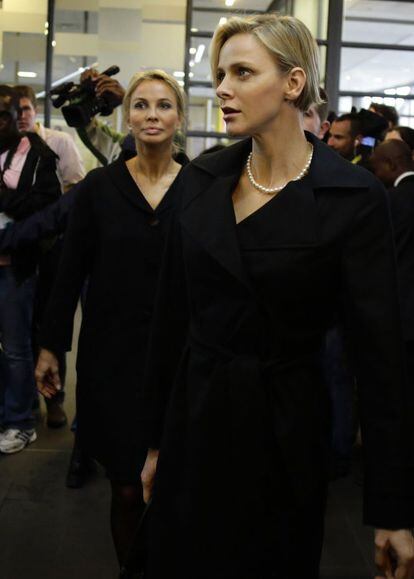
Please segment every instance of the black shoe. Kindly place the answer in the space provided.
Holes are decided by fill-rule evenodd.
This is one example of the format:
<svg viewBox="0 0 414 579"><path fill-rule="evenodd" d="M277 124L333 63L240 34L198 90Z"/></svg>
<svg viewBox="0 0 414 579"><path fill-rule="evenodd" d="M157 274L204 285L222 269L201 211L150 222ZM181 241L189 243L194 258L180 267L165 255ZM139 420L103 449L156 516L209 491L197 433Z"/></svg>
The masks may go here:
<svg viewBox="0 0 414 579"><path fill-rule="evenodd" d="M76 488L81 488L84 484L88 475L95 471L95 464L93 460L86 456L84 452L75 447L74 448L71 457L66 477L66 487L75 489Z"/></svg>
<svg viewBox="0 0 414 579"><path fill-rule="evenodd" d="M46 402L47 412L47 426L51 428L61 428L67 424L67 417L62 405L62 403L54 400Z"/></svg>

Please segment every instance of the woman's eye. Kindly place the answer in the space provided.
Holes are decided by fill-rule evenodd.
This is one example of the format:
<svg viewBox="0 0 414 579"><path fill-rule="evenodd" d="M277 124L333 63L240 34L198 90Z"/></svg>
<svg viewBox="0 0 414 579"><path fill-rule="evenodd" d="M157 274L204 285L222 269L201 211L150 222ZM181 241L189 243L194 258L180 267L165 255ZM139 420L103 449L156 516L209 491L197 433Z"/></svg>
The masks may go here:
<svg viewBox="0 0 414 579"><path fill-rule="evenodd" d="M167 103L162 103L161 106L162 109L169 109L171 108L171 104L166 102Z"/></svg>
<svg viewBox="0 0 414 579"><path fill-rule="evenodd" d="M136 104L135 102L135 108L140 109L144 109L145 107L145 103L141 102L137 102Z"/></svg>
<svg viewBox="0 0 414 579"><path fill-rule="evenodd" d="M249 69L240 67L238 70L238 73L240 77L244 77L248 76L251 72Z"/></svg>

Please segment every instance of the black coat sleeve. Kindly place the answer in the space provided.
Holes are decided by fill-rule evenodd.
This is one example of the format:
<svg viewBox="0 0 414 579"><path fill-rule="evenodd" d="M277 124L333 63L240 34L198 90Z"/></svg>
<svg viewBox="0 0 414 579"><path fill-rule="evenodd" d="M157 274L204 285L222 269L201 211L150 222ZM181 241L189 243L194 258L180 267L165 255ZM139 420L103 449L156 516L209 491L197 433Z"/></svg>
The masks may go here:
<svg viewBox="0 0 414 579"><path fill-rule="evenodd" d="M91 173L82 183L78 191L73 209L70 215L55 283L45 314L39 337L40 346L56 353L71 350L74 316L83 284L92 266L96 244L97 236L96 219L93 204L95 184Z"/></svg>
<svg viewBox="0 0 414 579"><path fill-rule="evenodd" d="M0 231L0 253L7 253L29 247L41 240L51 236L60 234L65 231L69 214L72 208L79 189L81 185L80 183L75 185L65 194L60 196L58 200L28 217L20 221L8 225L8 227Z"/></svg>
<svg viewBox="0 0 414 579"><path fill-rule="evenodd" d="M151 448L159 448L162 436L164 419L176 373L185 348L189 319L189 311L182 245L181 230L177 211L172 220L167 237L158 284L150 335L143 391L144 422L146 423L147 445Z"/></svg>
<svg viewBox="0 0 414 579"><path fill-rule="evenodd" d="M364 522L377 527L393 529L414 526L414 492L412 472L412 448L408 417L414 415L409 393L399 307L397 277L391 225L386 192L378 181L374 181L368 194L368 199L359 210L345 244L343 260L343 271L345 283L345 301L344 324L348 330L358 385L365 472L364 481Z"/></svg>
<svg viewBox="0 0 414 579"><path fill-rule="evenodd" d="M56 172L56 156L52 153L39 153L35 161L33 169L34 182L30 182L21 189L13 190L6 190L2 192L1 201L2 210L8 215L17 221L27 218L27 217L57 200L61 194L61 187Z"/></svg>

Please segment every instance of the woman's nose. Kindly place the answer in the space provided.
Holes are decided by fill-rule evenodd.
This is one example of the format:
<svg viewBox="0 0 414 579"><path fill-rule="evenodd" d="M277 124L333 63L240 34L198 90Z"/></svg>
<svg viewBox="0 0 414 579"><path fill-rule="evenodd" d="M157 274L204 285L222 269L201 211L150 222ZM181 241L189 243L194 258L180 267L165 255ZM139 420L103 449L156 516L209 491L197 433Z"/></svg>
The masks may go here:
<svg viewBox="0 0 414 579"><path fill-rule="evenodd" d="M147 110L147 118L152 119L156 119L158 115L155 107L153 108L149 107Z"/></svg>
<svg viewBox="0 0 414 579"><path fill-rule="evenodd" d="M226 99L230 97L231 95L231 90L229 84L229 82L225 79L223 79L217 87L216 90L216 94L219 99Z"/></svg>

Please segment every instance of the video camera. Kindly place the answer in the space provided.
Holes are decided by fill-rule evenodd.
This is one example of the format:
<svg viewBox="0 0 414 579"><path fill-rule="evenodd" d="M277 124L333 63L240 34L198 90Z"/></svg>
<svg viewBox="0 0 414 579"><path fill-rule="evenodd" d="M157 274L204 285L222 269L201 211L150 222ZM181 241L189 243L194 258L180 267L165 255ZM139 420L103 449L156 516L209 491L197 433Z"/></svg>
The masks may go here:
<svg viewBox="0 0 414 579"><path fill-rule="evenodd" d="M68 125L72 127L78 128L87 126L95 115L99 113L104 116L110 115L116 106L116 104L111 103L110 97L105 99L105 96L97 97L95 93L95 85L92 78L88 78L78 84L71 82L65 83L55 88L50 91L50 96L54 107L58 108L62 107L62 113ZM120 68L114 65L101 73L103 75L112 76L120 72ZM65 106L62 106L68 101L70 103Z"/></svg>

